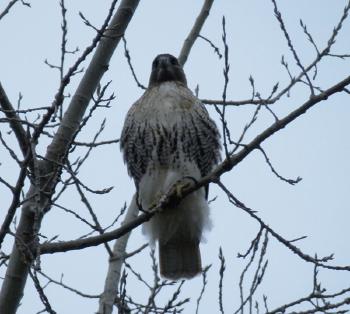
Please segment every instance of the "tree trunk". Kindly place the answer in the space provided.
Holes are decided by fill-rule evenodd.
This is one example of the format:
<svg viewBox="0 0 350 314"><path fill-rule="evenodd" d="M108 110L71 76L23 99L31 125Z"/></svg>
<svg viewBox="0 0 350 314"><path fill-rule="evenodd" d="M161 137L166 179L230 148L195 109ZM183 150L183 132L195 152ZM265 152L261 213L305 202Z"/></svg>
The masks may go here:
<svg viewBox="0 0 350 314"><path fill-rule="evenodd" d="M100 80L107 69L110 59L135 11L140 0L123 0L108 26L107 30L98 45L94 55L73 97L64 116L61 124L52 142L48 147L45 161L38 163L37 167L40 174L36 181L40 181L40 184L32 184L27 195L29 201L23 205L20 221L16 234L16 240L10 258L0 295L0 313L12 314L16 312L23 294L24 289L29 270L35 258L36 237L43 215L49 208L49 201L54 192L57 179L61 172L61 167L59 166L65 157L93 94L97 87ZM43 187L49 194L42 193ZM40 177L46 179L40 180Z"/></svg>

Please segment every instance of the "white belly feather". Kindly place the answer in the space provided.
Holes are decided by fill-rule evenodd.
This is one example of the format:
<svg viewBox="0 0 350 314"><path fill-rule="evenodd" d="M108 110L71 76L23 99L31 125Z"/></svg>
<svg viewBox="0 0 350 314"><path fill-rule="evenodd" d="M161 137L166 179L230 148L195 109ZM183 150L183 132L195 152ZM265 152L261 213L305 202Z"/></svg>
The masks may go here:
<svg viewBox="0 0 350 314"><path fill-rule="evenodd" d="M152 241L159 240L164 243L176 236L200 240L203 229L207 228L211 225L209 217L209 208L205 196L205 192L203 188L186 197L176 208L165 209L161 214L157 215L149 222L145 224L143 230L149 236ZM141 179L139 185L139 201L143 208L147 209L159 201L159 198L164 194L175 184L179 182L185 177L191 177L195 180L200 180L201 174L196 163L187 159L182 148L182 141L187 139L185 135L181 142L179 133L178 135L176 153L168 152L167 157L169 162L161 164L159 161L159 152L156 145L152 153L154 157L146 172ZM143 104L143 117L151 127L156 129L159 124L169 132L173 132L173 127L183 125L193 126L190 122L185 123L188 115L186 113L189 106L193 106L193 95L185 93L179 95L179 89L172 83L160 85L158 90L154 92L155 97L149 94L148 103ZM162 100L160 105L157 103L159 98ZM174 158L174 154L178 154L178 158Z"/></svg>

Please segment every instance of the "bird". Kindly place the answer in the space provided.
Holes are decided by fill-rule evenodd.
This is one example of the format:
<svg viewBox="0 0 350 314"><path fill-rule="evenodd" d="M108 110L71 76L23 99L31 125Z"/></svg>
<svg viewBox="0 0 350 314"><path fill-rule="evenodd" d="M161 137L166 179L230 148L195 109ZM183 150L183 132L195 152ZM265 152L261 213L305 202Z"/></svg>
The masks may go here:
<svg viewBox="0 0 350 314"><path fill-rule="evenodd" d="M130 108L126 116L120 139L120 145L128 172L135 182L137 194L137 203L142 210L147 210L157 203L163 195L176 185L176 190L181 194L181 189L192 181L197 182L202 178L210 173L215 166L220 162L220 134L214 121L210 118L207 110L203 104L192 92L188 87L184 71L177 58L170 54L160 54L154 59L148 86L144 93ZM143 231L148 237L152 245L158 242L160 275L164 278L172 280L189 279L201 273L202 265L199 245L203 237L204 231L211 228L208 201L208 186L199 189L186 196L176 204L169 204L143 225Z"/></svg>

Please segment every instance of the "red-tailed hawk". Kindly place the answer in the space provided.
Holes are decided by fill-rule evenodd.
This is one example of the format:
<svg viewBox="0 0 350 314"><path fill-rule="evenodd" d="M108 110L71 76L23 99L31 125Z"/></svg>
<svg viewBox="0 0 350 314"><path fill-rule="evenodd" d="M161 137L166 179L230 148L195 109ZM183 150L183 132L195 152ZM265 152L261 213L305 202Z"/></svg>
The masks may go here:
<svg viewBox="0 0 350 314"><path fill-rule="evenodd" d="M133 177L138 194L138 202L145 211L160 200L158 199L175 184L186 178L197 180L208 174L220 158L220 136L215 123L211 120L205 107L200 101L187 87L186 77L182 68L175 57L169 54L161 54L154 59L148 88L139 100L133 104L127 115L121 137L121 146L128 169L129 174ZM203 230L210 225L209 212L207 201L207 189L202 188L187 196L180 203L157 214L144 226L144 230L149 236L152 242L158 241L159 250L160 272L163 277L171 279L190 278L201 272L201 260L199 248L199 243L202 237Z"/></svg>

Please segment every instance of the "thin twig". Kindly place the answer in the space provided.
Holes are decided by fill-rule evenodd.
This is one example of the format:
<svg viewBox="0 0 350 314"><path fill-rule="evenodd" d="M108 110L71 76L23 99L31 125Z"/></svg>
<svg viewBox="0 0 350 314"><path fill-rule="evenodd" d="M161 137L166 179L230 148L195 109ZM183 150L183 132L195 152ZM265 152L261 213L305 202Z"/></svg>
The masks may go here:
<svg viewBox="0 0 350 314"><path fill-rule="evenodd" d="M241 209L252 217L276 239L290 250L295 254L305 261L326 269L350 271L350 266L335 266L324 264L329 261L334 257L332 255L316 260L316 259L304 253L298 248L289 241L284 238L265 223L261 218L257 216L253 210L245 205L234 196L220 181L216 182L227 195L231 203L237 207Z"/></svg>
<svg viewBox="0 0 350 314"><path fill-rule="evenodd" d="M142 84L141 84L137 77L133 66L131 62L131 59L130 52L127 48L127 42L125 36L122 37L122 38L124 45L124 54L126 58L130 69L132 73L134 79L137 84L138 87L145 90L147 88Z"/></svg>
<svg viewBox="0 0 350 314"><path fill-rule="evenodd" d="M226 267L225 262L225 258L222 251L222 249L220 246L219 253L220 266L219 273L219 307L220 313L224 314L223 303L223 284L224 274Z"/></svg>
<svg viewBox="0 0 350 314"><path fill-rule="evenodd" d="M33 281L35 287L39 295L40 299L45 307L45 309L48 313L52 314L56 314L57 313L53 310L51 305L47 297L44 292L36 273L36 270L33 270L29 269L29 274Z"/></svg>
<svg viewBox="0 0 350 314"><path fill-rule="evenodd" d="M222 57L222 54L221 54L219 49L212 41L205 37L201 35L198 35L198 37L202 39L208 43L214 50L214 53L218 55L219 59L223 58Z"/></svg>
<svg viewBox="0 0 350 314"><path fill-rule="evenodd" d="M23 0L11 0L3 11L3 12L0 13L0 20L7 14L8 14L13 5L17 3L19 1L21 1L22 5L29 7L31 7L30 3L26 2Z"/></svg>
<svg viewBox="0 0 350 314"><path fill-rule="evenodd" d="M310 88L311 95L314 95L314 89L310 79L304 67L301 63L300 59L293 45L288 32L286 29L282 16L279 10L278 9L277 4L275 0L271 0L274 6L274 12L277 19L280 25L280 27L287 41L288 45L288 46L292 52L292 53L297 64L302 71L303 75L305 75L306 78L308 82L308 84Z"/></svg>
<svg viewBox="0 0 350 314"><path fill-rule="evenodd" d="M302 180L302 178L298 176L296 179L288 179L282 176L276 171L271 162L264 149L263 149L260 145L258 149L262 152L262 153L264 157L266 162L270 168L273 173L281 180L289 184L294 185L298 183Z"/></svg>
<svg viewBox="0 0 350 314"><path fill-rule="evenodd" d="M205 290L206 287L208 282L207 279L207 273L211 267L213 265L209 265L205 267L202 272L202 288L198 298L196 302L196 314L200 313L199 312L199 309L200 303L204 294Z"/></svg>
<svg viewBox="0 0 350 314"><path fill-rule="evenodd" d="M48 283L53 283L57 285L82 297L87 298L98 298L101 296L99 295L93 295L84 293L63 283L63 273L59 281L54 279L41 271L38 271L38 273L48 280Z"/></svg>
<svg viewBox="0 0 350 314"><path fill-rule="evenodd" d="M28 143L29 141L28 136L23 126L19 121L20 119L17 113L9 100L5 91L0 82L0 105L2 109L2 112L4 112L6 116L10 121L9 121L11 128L14 132L22 152L23 156L26 156L28 149Z"/></svg>

